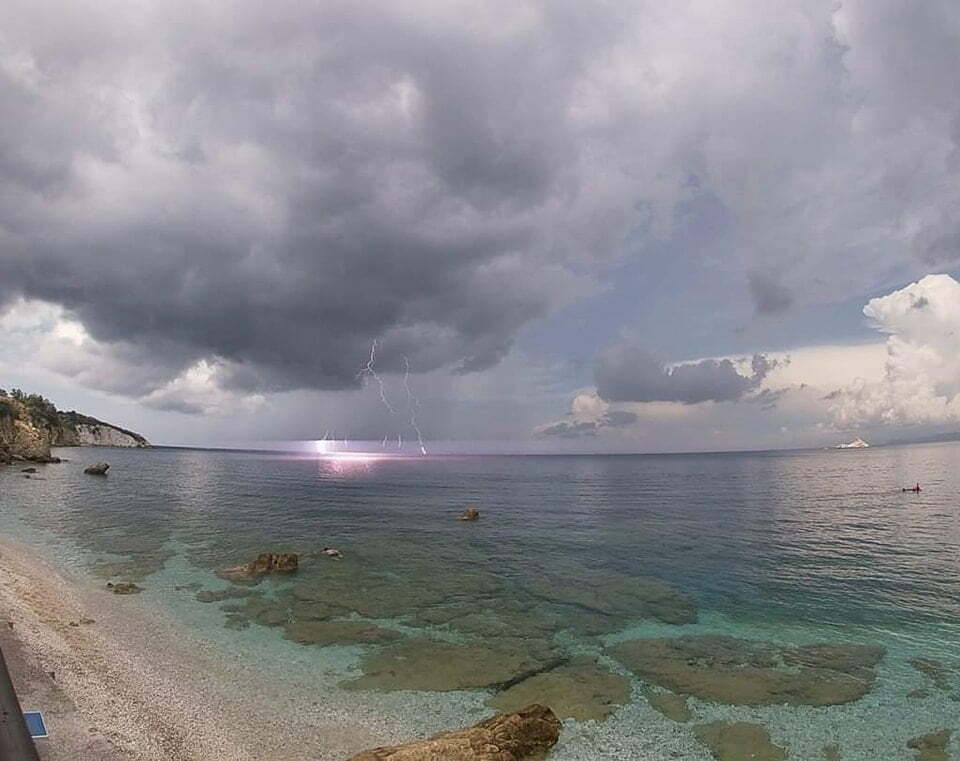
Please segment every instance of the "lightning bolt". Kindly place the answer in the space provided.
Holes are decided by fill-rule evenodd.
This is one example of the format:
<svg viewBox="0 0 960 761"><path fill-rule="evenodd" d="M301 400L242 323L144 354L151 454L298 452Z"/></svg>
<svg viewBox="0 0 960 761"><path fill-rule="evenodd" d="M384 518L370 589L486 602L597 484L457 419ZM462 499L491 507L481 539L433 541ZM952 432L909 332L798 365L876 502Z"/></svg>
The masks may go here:
<svg viewBox="0 0 960 761"><path fill-rule="evenodd" d="M411 428L416 432L419 446L422 455L426 455L427 453L423 440L422 434L417 421L417 411L420 407L420 401L413 393L409 383L410 369L408 358L404 354L403 358L405 371L403 378L403 384L406 391L407 399L407 408Z"/></svg>
<svg viewBox="0 0 960 761"><path fill-rule="evenodd" d="M356 377L359 379L366 377L371 377L378 385L380 398L382 402L391 414L396 414L396 411L390 403L387 397L384 383L374 368L376 357L377 339L372 342L369 358L366 364L359 372Z"/></svg>

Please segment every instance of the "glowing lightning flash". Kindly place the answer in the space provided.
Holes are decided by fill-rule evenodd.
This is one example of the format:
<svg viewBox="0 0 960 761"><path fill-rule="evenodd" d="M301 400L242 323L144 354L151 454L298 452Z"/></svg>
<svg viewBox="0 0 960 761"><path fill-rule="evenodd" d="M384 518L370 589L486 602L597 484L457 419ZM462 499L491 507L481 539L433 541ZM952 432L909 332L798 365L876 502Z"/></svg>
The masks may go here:
<svg viewBox="0 0 960 761"><path fill-rule="evenodd" d="M407 396L407 407L410 425L417 435L418 442L422 456L427 454L424 444L422 434L417 421L417 411L420 406L420 401L413 393L409 383L410 367L408 359L404 354L403 358L405 371L403 381Z"/></svg>
<svg viewBox="0 0 960 761"><path fill-rule="evenodd" d="M369 359L365 367L361 369L357 376L359 378L368 377L372 377L379 387L379 394L382 402L391 414L396 414L396 410L392 406L388 400L386 395L385 386L382 380L375 370L374 365L376 357L376 352L377 342L376 339L372 342Z"/></svg>
<svg viewBox="0 0 960 761"><path fill-rule="evenodd" d="M405 371L403 378L403 383L407 398L407 413L409 417L409 424L416 434L422 456L427 454L421 430L417 420L417 412L421 406L419 399L415 396L409 383L410 371L409 359L404 354L403 358ZM380 398L383 404L392 415L396 415L397 411L391 404L387 397L385 384L375 369L377 342L376 338L372 343L369 358L366 364L357 374L357 379L372 378L377 384ZM397 443L398 448L402 448L402 434L398 434ZM386 446L387 436L382 440L381 447ZM323 439L326 439L326 432Z"/></svg>

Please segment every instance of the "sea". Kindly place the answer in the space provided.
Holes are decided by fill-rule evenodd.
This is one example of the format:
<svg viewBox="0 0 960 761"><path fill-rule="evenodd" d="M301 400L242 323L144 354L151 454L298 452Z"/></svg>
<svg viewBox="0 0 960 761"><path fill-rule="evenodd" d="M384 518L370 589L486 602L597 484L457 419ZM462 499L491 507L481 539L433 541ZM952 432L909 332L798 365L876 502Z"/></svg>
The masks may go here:
<svg viewBox="0 0 960 761"><path fill-rule="evenodd" d="M66 449L55 452L68 460L25 478L17 466L0 469L0 519L3 533L40 550L44 557L98 586L129 580L144 588L138 598L168 612L172 621L233 654L271 665L277 678L309 675L312 693L369 707L369 715L390 718L390 741L401 728L412 738L469 724L519 700L553 701L567 717L551 759L711 759L707 728L742 722L759 726L788 759L891 760L919 758L914 738L951 729L942 757L960 759L960 443L938 443L841 450L657 455L393 456L344 452L325 454L187 449ZM216 573L268 553L299 553L299 570L236 585ZM653 705L663 694L685 698L685 710L667 715ZM84 475L81 467L100 458L111 464L107 477ZM476 521L457 520L469 506L481 512ZM919 481L922 492L903 491ZM322 553L336 547L342 559Z"/></svg>

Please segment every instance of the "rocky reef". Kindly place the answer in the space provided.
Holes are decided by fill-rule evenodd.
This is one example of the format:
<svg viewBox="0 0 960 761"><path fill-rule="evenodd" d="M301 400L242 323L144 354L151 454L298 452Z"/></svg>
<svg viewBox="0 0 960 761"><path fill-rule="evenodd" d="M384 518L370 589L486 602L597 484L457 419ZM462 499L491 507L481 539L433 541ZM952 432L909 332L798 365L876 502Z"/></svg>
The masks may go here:
<svg viewBox="0 0 960 761"><path fill-rule="evenodd" d="M612 655L639 676L673 692L723 704L757 706L781 704L817 706L839 705L860 699L871 690L875 679L875 667L884 656L884 649L875 646L852 644L815 644L798 647L783 647L767 643L719 635L689 635L672 638L653 638L626 641L612 648Z"/></svg>
<svg viewBox="0 0 960 761"><path fill-rule="evenodd" d="M51 447L96 446L149 447L149 442L141 435L76 412L61 412L48 400L38 394L27 394L17 389L8 392L0 388L0 465L16 460L26 460L40 462L54 461L50 454Z"/></svg>
<svg viewBox="0 0 960 761"><path fill-rule="evenodd" d="M744 722L713 722L695 728L695 735L700 742L709 748L713 757L719 761L784 761L787 757L785 749L772 743L767 729L761 725Z"/></svg>
<svg viewBox="0 0 960 761"><path fill-rule="evenodd" d="M561 723L550 709L540 705L531 705L514 713L498 714L463 730L441 733L424 740L366 751L353 757L347 761L468 761L521 761L525 759L541 758L558 740Z"/></svg>

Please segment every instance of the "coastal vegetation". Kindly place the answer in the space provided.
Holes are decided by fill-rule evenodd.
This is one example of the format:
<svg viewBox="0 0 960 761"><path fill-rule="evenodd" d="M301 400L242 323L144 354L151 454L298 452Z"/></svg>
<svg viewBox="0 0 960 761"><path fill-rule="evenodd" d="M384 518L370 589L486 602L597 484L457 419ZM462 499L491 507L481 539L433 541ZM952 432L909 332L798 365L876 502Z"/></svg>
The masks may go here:
<svg viewBox="0 0 960 761"><path fill-rule="evenodd" d="M0 387L0 463L8 463L14 460L27 460L37 462L57 461L51 455L51 447L92 446L113 446L146 447L151 446L146 438L139 434L74 411L59 411L53 403L41 395L15 388L9 391Z"/></svg>

